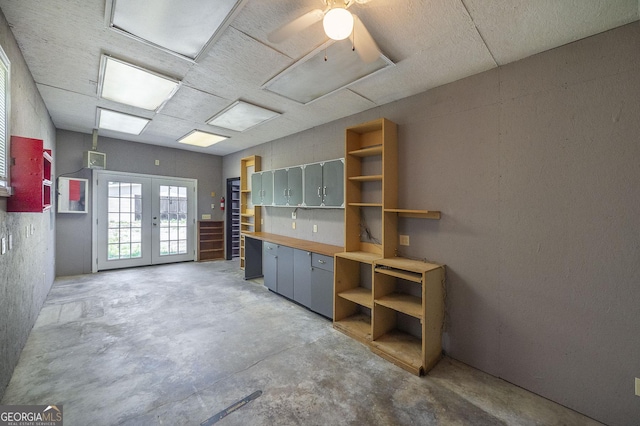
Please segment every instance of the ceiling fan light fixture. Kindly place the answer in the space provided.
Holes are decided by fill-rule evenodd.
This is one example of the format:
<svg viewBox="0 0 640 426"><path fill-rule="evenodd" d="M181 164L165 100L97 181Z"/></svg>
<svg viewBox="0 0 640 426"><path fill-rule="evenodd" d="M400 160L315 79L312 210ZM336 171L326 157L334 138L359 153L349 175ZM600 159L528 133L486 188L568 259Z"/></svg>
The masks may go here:
<svg viewBox="0 0 640 426"><path fill-rule="evenodd" d="M343 8L335 8L328 11L323 18L323 25L326 35L333 40L343 40L350 36L353 30L354 22L353 15L347 10Z"/></svg>

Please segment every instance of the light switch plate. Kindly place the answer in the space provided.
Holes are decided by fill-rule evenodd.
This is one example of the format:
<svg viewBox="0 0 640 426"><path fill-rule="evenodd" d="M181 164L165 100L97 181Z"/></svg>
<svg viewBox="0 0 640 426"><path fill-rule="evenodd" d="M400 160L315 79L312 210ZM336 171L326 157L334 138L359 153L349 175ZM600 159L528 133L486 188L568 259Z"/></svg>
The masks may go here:
<svg viewBox="0 0 640 426"><path fill-rule="evenodd" d="M317 224L314 224L313 227L313 232L316 233L318 232L318 228Z"/></svg>
<svg viewBox="0 0 640 426"><path fill-rule="evenodd" d="M1 239L1 250L0 254L4 255L6 252L6 239L7 238L3 237Z"/></svg>
<svg viewBox="0 0 640 426"><path fill-rule="evenodd" d="M8 239L8 250L12 250L13 248L13 241L12 234L9 234Z"/></svg>
<svg viewBox="0 0 640 426"><path fill-rule="evenodd" d="M410 239L408 235L400 235L399 238L399 244L403 246L409 246L410 244Z"/></svg>
<svg viewBox="0 0 640 426"><path fill-rule="evenodd" d="M296 221L292 222L292 229L294 229L295 231L296 227L296 222L294 222Z"/></svg>

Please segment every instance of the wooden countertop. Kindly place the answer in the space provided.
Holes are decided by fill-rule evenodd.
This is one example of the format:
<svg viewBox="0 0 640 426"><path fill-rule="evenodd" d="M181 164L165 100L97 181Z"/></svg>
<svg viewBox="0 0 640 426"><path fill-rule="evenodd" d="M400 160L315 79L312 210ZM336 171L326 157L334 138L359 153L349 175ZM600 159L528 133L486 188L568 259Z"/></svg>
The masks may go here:
<svg viewBox="0 0 640 426"><path fill-rule="evenodd" d="M294 248L333 257L337 253L343 252L344 250L343 246L338 246L321 243L293 238L275 234L260 232L254 232L252 233L243 233L241 234L248 238L252 238Z"/></svg>

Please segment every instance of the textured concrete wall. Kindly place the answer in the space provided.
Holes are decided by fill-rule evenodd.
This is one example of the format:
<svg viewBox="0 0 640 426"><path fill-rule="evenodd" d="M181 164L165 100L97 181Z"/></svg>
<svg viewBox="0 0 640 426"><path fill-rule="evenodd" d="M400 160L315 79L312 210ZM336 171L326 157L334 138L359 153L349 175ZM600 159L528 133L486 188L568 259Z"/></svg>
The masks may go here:
<svg viewBox="0 0 640 426"><path fill-rule="evenodd" d="M6 208L6 199L0 197L0 237L12 236L13 248L0 257L0 399L1 399L31 329L53 282L54 276L54 231L55 219L52 212L40 213L7 213ZM56 148L54 127L30 73L4 17L0 12L0 43L11 63L11 107L10 134L43 139L45 148L52 149L55 157Z"/></svg>
<svg viewBox="0 0 640 426"><path fill-rule="evenodd" d="M198 219L203 214L211 214L213 220L223 220L223 213L219 208L219 200L227 189L222 180L222 157L108 138L98 137L98 151L107 154L107 170L136 173L198 179ZM85 215L73 214L57 214L56 248L57 254L56 276L66 276L91 272L91 201L94 194L90 193L89 214ZM82 168L83 152L92 149L92 135L62 130L57 130L58 154L56 164L59 174L73 173L69 176L86 178L91 181L91 170L78 170ZM215 203L215 210L211 209L211 203ZM160 164L156 166L154 160L159 160ZM212 192L216 193L215 198L210 197Z"/></svg>
<svg viewBox="0 0 640 426"><path fill-rule="evenodd" d="M224 158L224 177L238 176L239 157L254 154L262 155L267 167L292 165L329 151L341 156L345 127L383 116L399 124L399 198L401 207L441 210L444 216L438 221L407 219L400 221L400 232L410 236L411 246L402 249L401 254L447 263L447 315L444 341L446 351L455 358L614 426L636 424L640 416L640 402L634 394L634 377L640 377L640 228L637 223L640 210L640 101L640 26L635 23L427 92ZM267 231L291 235L290 221L268 225ZM286 159L287 145L293 154Z"/></svg>

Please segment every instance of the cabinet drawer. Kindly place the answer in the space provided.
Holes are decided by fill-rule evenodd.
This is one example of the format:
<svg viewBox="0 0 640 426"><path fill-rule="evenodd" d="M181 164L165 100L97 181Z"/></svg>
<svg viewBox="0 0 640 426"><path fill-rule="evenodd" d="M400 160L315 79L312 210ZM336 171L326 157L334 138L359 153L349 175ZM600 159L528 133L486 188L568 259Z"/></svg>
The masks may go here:
<svg viewBox="0 0 640 426"><path fill-rule="evenodd" d="M266 254L267 253L274 255L274 256L277 255L277 251L278 245L270 242L263 242L263 250Z"/></svg>
<svg viewBox="0 0 640 426"><path fill-rule="evenodd" d="M328 256L315 253L312 253L311 258L312 263L312 267L314 267L328 271L333 271L334 267L334 261L333 257Z"/></svg>

